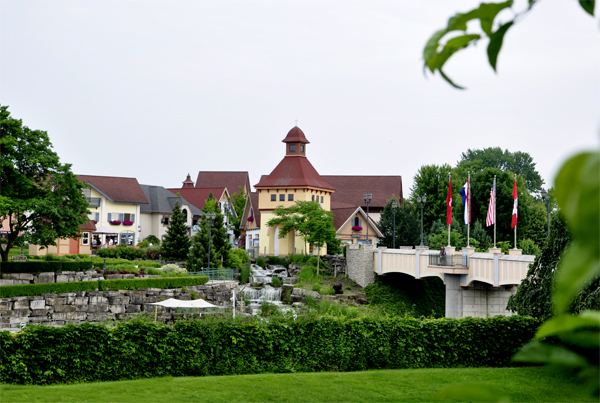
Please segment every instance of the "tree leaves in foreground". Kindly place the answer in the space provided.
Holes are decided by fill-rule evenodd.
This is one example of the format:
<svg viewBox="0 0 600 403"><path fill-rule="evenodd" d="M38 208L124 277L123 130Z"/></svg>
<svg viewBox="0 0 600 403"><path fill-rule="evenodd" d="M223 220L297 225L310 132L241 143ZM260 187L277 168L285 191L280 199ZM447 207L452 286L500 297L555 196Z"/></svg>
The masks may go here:
<svg viewBox="0 0 600 403"><path fill-rule="evenodd" d="M79 226L87 221L88 204L82 192L85 185L72 173L70 164L61 164L58 156L52 149L52 145L46 131L32 130L22 124L22 121L11 117L7 106L0 106L0 140L1 168L0 179L0 220L9 219L7 243L0 245L2 261L7 261L10 248L26 241L42 246L55 245L58 238L78 237L80 230Z"/></svg>
<svg viewBox="0 0 600 403"><path fill-rule="evenodd" d="M529 0L527 8L518 12L512 9L513 0L509 0L501 3L482 3L476 8L465 13L458 13L449 19L446 27L439 30L433 34L427 42L423 51L424 69L428 69L432 73L438 71L443 78L455 88L465 89L455 83L444 73L443 68L446 62L458 51L476 43L484 37L488 37L487 55L490 65L496 72L498 56L502 47L504 38L509 29L529 12L539 0ZM594 12L595 0L579 0L580 5L584 11L593 16ZM468 23L479 19L481 32L471 32L467 33ZM497 18L500 13L504 18L513 17L502 22ZM502 12L510 9L512 14ZM447 36L458 33L458 35L449 38ZM447 38L442 44L443 38Z"/></svg>

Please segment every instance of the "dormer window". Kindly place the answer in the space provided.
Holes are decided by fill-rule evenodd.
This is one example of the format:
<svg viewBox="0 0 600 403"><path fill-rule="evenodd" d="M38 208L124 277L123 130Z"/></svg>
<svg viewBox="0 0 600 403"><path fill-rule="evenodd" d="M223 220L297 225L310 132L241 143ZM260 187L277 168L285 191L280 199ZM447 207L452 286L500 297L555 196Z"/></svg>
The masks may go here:
<svg viewBox="0 0 600 403"><path fill-rule="evenodd" d="M289 146L289 151L291 152L295 152L296 149L295 144L293 144Z"/></svg>

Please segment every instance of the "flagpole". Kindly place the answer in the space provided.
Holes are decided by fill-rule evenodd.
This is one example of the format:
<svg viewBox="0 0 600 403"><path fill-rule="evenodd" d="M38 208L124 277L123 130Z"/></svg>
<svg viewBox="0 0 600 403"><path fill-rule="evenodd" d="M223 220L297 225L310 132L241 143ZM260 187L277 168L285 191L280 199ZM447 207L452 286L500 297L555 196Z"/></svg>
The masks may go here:
<svg viewBox="0 0 600 403"><path fill-rule="evenodd" d="M517 228L518 222L517 222L514 227L514 249L517 249ZM516 173L515 176L515 182L516 184L517 177Z"/></svg>
<svg viewBox="0 0 600 403"><path fill-rule="evenodd" d="M497 191L496 182L496 175L494 175L494 181L493 185L494 189L493 197L494 197L493 203L494 215L494 243L493 247L495 250L496 246L496 223L497 219L496 210L496 195Z"/></svg>
<svg viewBox="0 0 600 403"><path fill-rule="evenodd" d="M471 198L471 193L470 186L471 188L470 181L470 171L468 171L467 193L467 199L468 215L467 242L467 247L470 247L470 228L471 208L471 202L470 204Z"/></svg>
<svg viewBox="0 0 600 403"><path fill-rule="evenodd" d="M452 223L448 224L448 247L452 246L451 245L450 242L451 224ZM449 175L449 186L451 186L451 172ZM452 196L450 193L450 202L451 204Z"/></svg>

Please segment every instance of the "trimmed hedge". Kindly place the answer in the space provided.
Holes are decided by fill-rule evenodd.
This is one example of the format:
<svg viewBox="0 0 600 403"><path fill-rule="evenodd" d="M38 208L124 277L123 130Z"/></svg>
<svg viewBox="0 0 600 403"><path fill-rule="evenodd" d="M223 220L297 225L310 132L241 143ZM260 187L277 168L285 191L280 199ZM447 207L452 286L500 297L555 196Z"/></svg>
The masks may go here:
<svg viewBox="0 0 600 403"><path fill-rule="evenodd" d="M2 262L0 265L0 270L5 273L31 273L50 272L73 271L86 271L92 269L93 263L90 261L31 261L27 261L19 262L18 261L12 262Z"/></svg>
<svg viewBox="0 0 600 403"><path fill-rule="evenodd" d="M243 319L216 321L180 321L171 327L140 320L118 323L115 327L86 323L56 328L43 326L29 326L19 333L1 332L0 382L18 384L42 384L105 381L170 376L196 376L324 371L353 371L377 369L465 367L500 367L510 365L510 357L523 345L532 339L540 321L529 317L508 317L452 319L376 318L349 319L325 317L319 319L301 316L296 319L263 321Z"/></svg>
<svg viewBox="0 0 600 403"><path fill-rule="evenodd" d="M48 293L63 293L79 291L94 291L98 289L98 281L82 281L80 282L54 283L20 285L4 286L0 287L0 298L8 298L20 296L36 296Z"/></svg>
<svg viewBox="0 0 600 403"><path fill-rule="evenodd" d="M0 286L0 298L7 298L21 296L32 296L41 295L47 293L60 293L80 291L93 291L136 290L140 288L159 288L163 289L174 288L179 288L187 286L202 285L209 281L208 277L202 276L196 276L192 277L164 278L108 280L90 281L59 283L34 284L22 285Z"/></svg>
<svg viewBox="0 0 600 403"><path fill-rule="evenodd" d="M97 251L97 256L101 257L112 258L121 258L129 260L133 260L137 258L145 259L149 258L143 249L132 247L125 247L119 246L114 248L104 248Z"/></svg>
<svg viewBox="0 0 600 403"><path fill-rule="evenodd" d="M100 291L129 290L136 290L140 288L159 288L163 289L172 288L179 288L187 286L203 285L210 279L205 276L194 276L192 277L170 277L141 279L127 279L105 280L98 281Z"/></svg>

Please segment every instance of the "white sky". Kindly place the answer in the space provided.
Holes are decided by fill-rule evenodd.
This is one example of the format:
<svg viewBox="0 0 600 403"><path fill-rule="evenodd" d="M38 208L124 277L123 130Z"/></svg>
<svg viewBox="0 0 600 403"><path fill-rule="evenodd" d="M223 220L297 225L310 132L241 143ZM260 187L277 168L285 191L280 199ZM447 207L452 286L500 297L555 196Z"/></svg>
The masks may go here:
<svg viewBox="0 0 600 403"><path fill-rule="evenodd" d="M468 148L500 147L531 153L546 184L552 181L562 162L575 151L598 146L600 50L598 20L584 13L575 0L543 0L506 36L495 75L486 60L487 41L456 54L445 69L449 76L469 90L454 90L438 76L424 78L421 58L424 42L456 12L468 11L480 2L471 0L321 1L54 1L0 0L0 102L32 129L45 129L62 161L71 163L76 174L136 177L140 183L179 188L188 171L195 181L198 170L249 170L252 186L284 157L283 139L296 120L310 142L306 154L319 173L326 175L402 175L406 198L416 172L422 164L454 164ZM525 0L517 0L516 10L522 9Z"/></svg>

